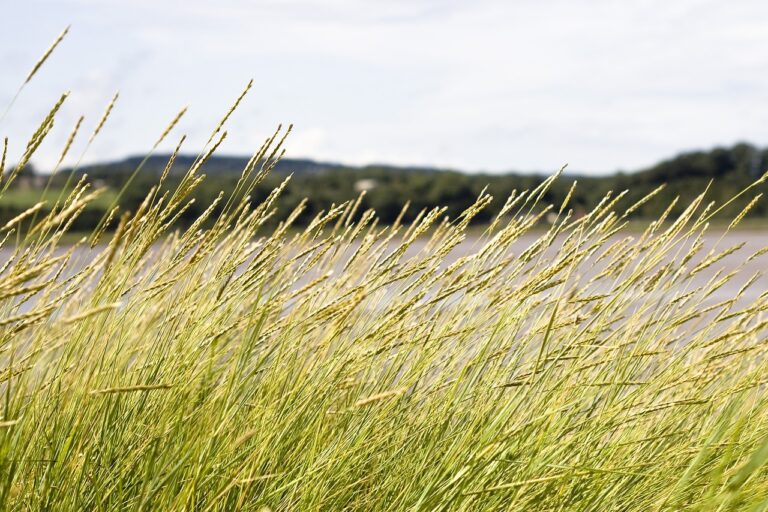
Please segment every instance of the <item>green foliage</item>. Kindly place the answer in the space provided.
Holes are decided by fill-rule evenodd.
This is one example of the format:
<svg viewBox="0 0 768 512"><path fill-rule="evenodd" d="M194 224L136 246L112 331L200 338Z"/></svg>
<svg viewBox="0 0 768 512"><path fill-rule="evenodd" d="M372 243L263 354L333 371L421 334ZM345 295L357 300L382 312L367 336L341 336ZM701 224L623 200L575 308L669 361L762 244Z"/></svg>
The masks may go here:
<svg viewBox="0 0 768 512"><path fill-rule="evenodd" d="M473 222L485 224L503 207L503 200L514 190L530 189L542 183L546 176L514 174L467 174L445 170L372 166L356 168L302 160L280 160L270 176L254 191L254 199L261 200L292 172L294 176L278 200L278 218L285 215L306 197L309 203L296 224L303 225L315 214L356 196L362 183L370 186L362 202L362 209L373 208L382 223L391 224L398 216L406 201L412 206L403 219L409 222L422 209L438 204L446 206L446 215L455 219L486 187L496 198ZM668 203L678 196L683 200L672 211L678 215L688 199L708 189L708 198L723 202L756 179L768 162L768 151L741 144L728 148L683 154L641 172L600 177L569 175L552 186L543 199L555 203L563 202L573 181L580 183L570 199L578 215L595 207L609 191L617 193L628 189L627 201L636 201L664 183L665 187L657 196L659 200L646 203L632 214L633 218L652 219L660 215ZM201 170L210 177L193 192L197 202L179 219L188 226L221 192L231 194L248 159L244 158L212 156ZM119 201L127 210L135 210L166 167L169 155L150 156ZM87 174L91 180L107 187L111 192L122 189L143 159L130 158L120 162L88 166L73 172L78 177ZM40 200L33 189L26 189L0 203L0 222L8 220ZM194 157L178 156L167 184L168 188L174 186L194 161ZM720 213L719 220L735 216L745 204L745 199L731 204ZM768 218L768 206L760 202L748 215L755 218ZM89 207L104 216L112 202L103 200ZM56 186L63 186L71 171L64 170L52 180Z"/></svg>

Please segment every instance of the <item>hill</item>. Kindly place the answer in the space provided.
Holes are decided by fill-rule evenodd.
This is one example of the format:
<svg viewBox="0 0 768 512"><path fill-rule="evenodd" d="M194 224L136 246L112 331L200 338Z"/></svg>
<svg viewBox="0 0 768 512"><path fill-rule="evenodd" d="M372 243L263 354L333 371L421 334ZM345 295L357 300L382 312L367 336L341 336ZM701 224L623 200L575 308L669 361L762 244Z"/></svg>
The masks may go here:
<svg viewBox="0 0 768 512"><path fill-rule="evenodd" d="M383 165L355 166L301 159L286 159L279 160L270 175L252 194L258 202L289 174L294 174L277 204L279 217L286 214L305 196L309 199L306 210L298 222L306 221L319 211L355 197L363 190L367 192L361 207L375 209L383 223L394 222L406 200L412 203L405 220L417 214L421 209L438 205L447 206L446 216L455 217L470 205L485 186L496 199L478 218L478 222L488 221L499 211L505 199L512 191L536 187L547 175L515 172L500 174L477 173L472 174L451 170ZM570 202L577 213L590 210L609 190L617 193L627 189L631 191L623 204L629 205L665 182L666 187L655 200L644 205L633 214L641 219L657 217L677 195L684 203L709 186L708 198L721 201L732 196L747 184L758 178L768 165L768 151L748 144L738 144L733 146L683 153L646 169L603 176L567 173L548 191L543 200L557 204L564 199L574 180L579 182ZM206 208L222 190L231 190L249 158L236 156L212 156L201 169L208 177L194 193L196 200L180 222L194 218ZM143 161L143 157L134 156L122 160L88 165L76 170L66 169L53 178L51 186L55 189L64 187L70 172L75 179L85 173L95 183L108 189L107 197L115 197ZM148 158L120 197L120 204L124 209L135 210L167 164L170 155L155 155ZM32 185L28 175L10 190L12 201L0 199L0 222L16 215L39 200L34 189L40 186L42 176L38 176ZM174 187L181 175L194 163L195 156L179 155L167 181L167 187ZM109 208L110 201L99 201L78 222L86 229ZM738 213L751 196L735 203L721 213L727 217ZM759 202L749 215L768 218L768 205Z"/></svg>

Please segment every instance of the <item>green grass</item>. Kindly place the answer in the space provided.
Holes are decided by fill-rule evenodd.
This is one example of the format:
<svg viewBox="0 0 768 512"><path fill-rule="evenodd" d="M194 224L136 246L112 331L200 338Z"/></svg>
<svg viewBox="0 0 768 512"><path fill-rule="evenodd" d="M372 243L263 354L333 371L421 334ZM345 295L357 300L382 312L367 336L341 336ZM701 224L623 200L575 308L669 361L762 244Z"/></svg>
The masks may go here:
<svg viewBox="0 0 768 512"><path fill-rule="evenodd" d="M765 510L768 505L768 402L765 391L768 292L746 301L746 287L715 301L715 293L744 270L719 271L730 247L701 248L710 218L722 207L697 196L680 217L649 224L642 232L625 232L628 204L610 197L584 218L573 218L567 203L552 206L558 218L548 231L537 231L525 250L514 244L534 227L541 197L556 176L537 189L515 194L466 256L452 261L451 252L463 241L471 219L492 199L484 193L460 218L445 220L440 207L424 212L410 225L377 226L374 212L358 212L355 200L318 215L306 229L291 230L292 214L276 229L264 229L279 194L252 205L247 196L280 152L274 139L256 154L231 198L221 197L221 215L176 232L168 228L200 181L198 167L213 150L206 149L173 193L150 196L138 211L113 215L114 236L94 234L74 246L62 245L63 235L93 197L87 181L79 182L59 208L1 227L7 256L0 273L0 507L7 510Z"/></svg>
<svg viewBox="0 0 768 512"><path fill-rule="evenodd" d="M68 196L73 191L59 188L51 188L47 190L35 188L18 188L14 187L5 192L0 198L0 207L8 207L20 210L22 211L33 206L39 202L44 202L48 205L53 205L59 200ZM116 197L116 193L106 188L100 196L94 199L89 205L104 209L109 207Z"/></svg>
<svg viewBox="0 0 768 512"><path fill-rule="evenodd" d="M609 201L585 218L572 219L565 204L556 223L524 251L509 249L535 222L530 211L541 189L512 198L507 215L487 230L472 253L448 265L443 262L462 240L470 219L490 198L484 195L459 219L442 222L439 208L426 213L414 225L377 228L371 211L354 222L354 201L319 216L308 229L290 234L288 222L268 234L260 230L272 205L232 200L211 227L167 234L163 227L186 202L182 190L166 198L149 197L142 211L124 217L108 244L61 254L55 247L69 216L52 211L25 234L0 278L3 375L0 502L8 509L103 510L131 509L292 510L598 510L759 509L765 505L768 409L764 392L766 293L750 304L729 300L704 309L704 302L722 283L715 278L696 288L693 276L717 264L719 252L696 256L696 243L713 211L698 197L683 217L630 238L614 237L625 225L617 203ZM89 186L82 182L61 209L76 214ZM436 222L427 244L415 253L406 249ZM264 174L255 168L244 173L243 190Z"/></svg>

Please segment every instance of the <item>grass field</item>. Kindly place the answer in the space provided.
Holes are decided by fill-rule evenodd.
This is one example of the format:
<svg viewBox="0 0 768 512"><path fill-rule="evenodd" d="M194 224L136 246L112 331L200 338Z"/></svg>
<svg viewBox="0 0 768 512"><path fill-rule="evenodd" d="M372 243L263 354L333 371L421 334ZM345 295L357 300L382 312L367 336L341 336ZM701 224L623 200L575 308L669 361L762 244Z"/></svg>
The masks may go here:
<svg viewBox="0 0 768 512"><path fill-rule="evenodd" d="M636 205L609 196L586 216L574 218L568 204L542 205L541 198L557 177L507 198L502 214L478 234L473 247L457 259L448 256L465 240L470 221L492 198L484 193L460 217L446 220L440 207L423 211L408 225L378 226L374 211L360 212L355 199L320 214L304 229L291 228L301 206L274 228L265 229L281 189L255 205L248 197L281 153L278 132L253 156L232 196L219 198L220 215L210 219L213 204L194 225L181 231L170 228L201 181L198 170L218 145L228 113L177 188L161 195L152 191L136 212L113 211L98 229L73 244L63 242L75 218L100 195L84 179L52 210L31 209L0 228L5 259L0 270L0 503L3 510L553 510L563 511L768 510L768 401L766 397L768 292L759 289L761 276L744 273L768 252L764 247L745 254L741 264L722 267L742 246L712 243L710 220L722 207L699 195L677 219L665 216L637 230L626 223ZM27 147L34 150L49 131L58 107L53 108ZM530 231L547 211L556 215L548 231ZM24 162L0 184L0 202ZM737 230L743 214L714 233ZM740 194L749 199L766 176Z"/></svg>
<svg viewBox="0 0 768 512"><path fill-rule="evenodd" d="M72 190L58 189L54 188L44 189L28 188L30 189L11 188L0 197L0 207L7 206L23 210L32 207L39 202L44 202L49 205L53 204L58 200L63 199L71 194ZM114 191L106 190L99 196L89 203L89 206L99 206L108 208L116 198L117 194Z"/></svg>
<svg viewBox="0 0 768 512"><path fill-rule="evenodd" d="M163 197L149 195L141 211L123 215L107 244L87 249L97 236L61 251L56 242L89 198L89 185L81 182L59 209L42 216L22 237L0 275L3 344L0 501L7 509L104 510L130 509L247 510L679 510L761 510L765 507L768 409L764 393L766 292L744 304L745 284L726 300L702 305L739 270L691 285L735 249L715 247L700 255L707 220L718 208L697 197L683 217L623 238L625 207L610 199L586 217L571 219L567 204L554 206L560 216L548 232L537 232L522 251L515 244L536 221L535 202L546 186L508 199L507 214L483 233L473 251L447 265L444 260L463 239L470 219L490 198L484 195L460 218L445 222L438 207L408 226L377 227L373 211L354 221L355 201L320 215L306 230L289 232L290 218L273 232L260 232L272 202L250 205L247 193L270 165L246 169L237 198L221 198L224 213L208 228L166 234L165 226L182 208L197 179L193 167L179 190Z"/></svg>

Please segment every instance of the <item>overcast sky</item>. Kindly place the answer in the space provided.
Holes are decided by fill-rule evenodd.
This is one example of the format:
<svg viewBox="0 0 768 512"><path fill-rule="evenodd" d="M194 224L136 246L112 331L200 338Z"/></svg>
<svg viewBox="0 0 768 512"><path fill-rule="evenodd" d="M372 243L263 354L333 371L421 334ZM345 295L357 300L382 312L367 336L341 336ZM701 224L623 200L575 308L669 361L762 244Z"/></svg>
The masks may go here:
<svg viewBox="0 0 768 512"><path fill-rule="evenodd" d="M250 95L231 122L223 153L250 154L279 122L296 124L288 145L289 155L357 164L377 162L445 166L467 170L553 170L568 162L571 169L595 173L637 169L684 150L745 141L768 145L768 0L379 0L215 0L0 0L0 112L4 109L33 64L59 32L71 22L72 31L0 124L0 136L10 136L12 155L19 155L27 138L63 90L72 92L37 163L43 167L54 160L77 117L84 113L89 131L116 90L122 94L111 119L84 159L88 161L145 153L180 106L189 105L190 111L164 150L169 150L183 132L190 137L189 151L197 149L250 78L256 80ZM74 153L79 154L87 137L85 133Z"/></svg>

